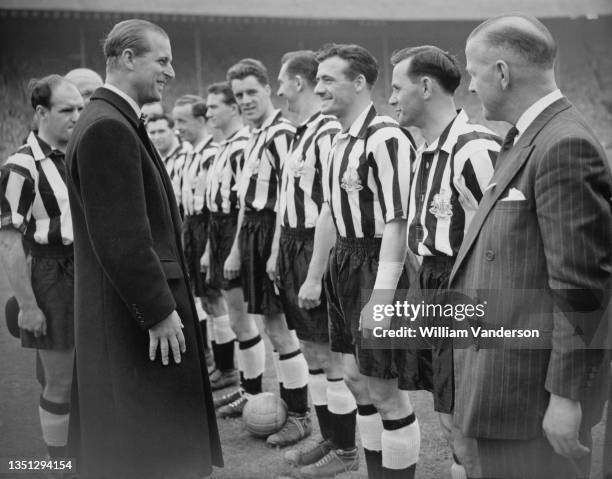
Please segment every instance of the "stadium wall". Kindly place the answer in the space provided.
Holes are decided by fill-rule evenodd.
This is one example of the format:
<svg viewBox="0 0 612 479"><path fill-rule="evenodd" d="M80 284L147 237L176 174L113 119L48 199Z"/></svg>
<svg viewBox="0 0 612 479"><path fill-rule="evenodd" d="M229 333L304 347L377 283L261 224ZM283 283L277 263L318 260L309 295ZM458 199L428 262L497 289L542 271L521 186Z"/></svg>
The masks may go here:
<svg viewBox="0 0 612 479"><path fill-rule="evenodd" d="M222 19L197 17L176 19L161 17L153 20L166 29L171 38L177 79L168 88L164 102L168 108L178 96L187 93L204 93L207 84L224 79L226 69L237 60L247 56L261 59L268 67L272 78L276 76L282 54L295 49L316 49L327 42L348 42L362 44L379 59L381 72L375 93L375 100L380 110L389 113L386 101L390 93L391 67L388 60L394 50L410 45L434 44L456 55L464 66L465 62L463 50L466 37L478 22L470 21L392 22L274 20L266 19ZM112 25L124 17L116 15L100 15L92 17L76 18L66 15L4 16L0 19L0 65L0 158L4 158L21 142L27 131L31 113L27 105L27 84L29 79L52 73L64 73L72 68L85 66L103 73L104 63L101 51L101 41ZM607 148L612 148L612 57L608 54L612 41L612 15L591 19L549 19L545 22L559 42L558 78L562 90L584 113ZM465 78L457 93L459 101L475 119L481 120L481 111L477 99L467 91L467 82ZM490 124L502 134L507 128L506 124Z"/></svg>

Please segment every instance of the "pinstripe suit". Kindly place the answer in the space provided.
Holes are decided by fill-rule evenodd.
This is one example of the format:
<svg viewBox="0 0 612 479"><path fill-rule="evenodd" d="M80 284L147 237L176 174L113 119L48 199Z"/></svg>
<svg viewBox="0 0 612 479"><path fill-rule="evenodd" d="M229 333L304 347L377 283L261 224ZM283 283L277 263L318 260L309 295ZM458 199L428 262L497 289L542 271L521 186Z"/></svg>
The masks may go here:
<svg viewBox="0 0 612 479"><path fill-rule="evenodd" d="M602 351L575 347L581 340L559 310L587 311L599 307L599 302L584 292L573 294L567 290L609 291L612 266L612 179L603 149L582 117L564 97L543 110L511 149L500 153L496 170L465 237L450 277L450 288L456 290L476 290L495 289L504 291L503 307L487 311L487 320L497 326L524 327L535 319L527 311L534 305L526 303L519 290L537 290L541 315L537 318L537 327L545 333L541 349L482 349L477 346L455 350L455 423L464 436L489 439L528 440L542 436L542 420L548 404L550 393L581 401L584 427L598 422L605 397L607 373ZM580 317L584 336L592 336L599 325L599 314L572 314L572 318ZM504 201L511 189L517 189L525 199Z"/></svg>

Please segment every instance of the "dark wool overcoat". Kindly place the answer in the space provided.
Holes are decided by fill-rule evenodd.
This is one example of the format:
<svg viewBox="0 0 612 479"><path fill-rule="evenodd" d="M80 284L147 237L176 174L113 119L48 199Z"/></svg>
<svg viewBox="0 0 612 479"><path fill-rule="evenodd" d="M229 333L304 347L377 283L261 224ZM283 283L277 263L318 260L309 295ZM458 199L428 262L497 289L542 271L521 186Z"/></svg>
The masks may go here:
<svg viewBox="0 0 612 479"><path fill-rule="evenodd" d="M75 234L75 276L76 368L69 444L76 456L80 478L200 478L211 473L211 465L222 465L221 450L197 316L189 285L181 244L181 223L171 184L161 160L134 111L122 97L105 88L96 91L79 119L67 150L68 184ZM187 348L180 364L162 365L158 356L154 362L149 360L149 328L167 317L175 309L183 322Z"/></svg>

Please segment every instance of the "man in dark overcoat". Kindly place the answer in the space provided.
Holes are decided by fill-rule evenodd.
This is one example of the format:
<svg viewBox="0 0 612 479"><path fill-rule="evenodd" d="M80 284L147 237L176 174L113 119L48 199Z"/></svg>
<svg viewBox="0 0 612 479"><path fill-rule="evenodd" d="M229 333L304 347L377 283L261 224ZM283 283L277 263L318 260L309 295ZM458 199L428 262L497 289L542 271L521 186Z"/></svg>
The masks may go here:
<svg viewBox="0 0 612 479"><path fill-rule="evenodd" d="M74 394L78 402L71 427L70 443L75 449L80 478L154 478L199 479L212 473L212 465L222 465L221 451L195 307L190 292L180 240L181 224L170 181L140 119L140 107L145 103L160 100L165 85L174 75L169 37L159 26L142 20L126 20L114 26L103 44L107 65L106 84L96 91L76 128L67 152L68 186L75 230L75 308L79 320L76 325L76 384Z"/></svg>

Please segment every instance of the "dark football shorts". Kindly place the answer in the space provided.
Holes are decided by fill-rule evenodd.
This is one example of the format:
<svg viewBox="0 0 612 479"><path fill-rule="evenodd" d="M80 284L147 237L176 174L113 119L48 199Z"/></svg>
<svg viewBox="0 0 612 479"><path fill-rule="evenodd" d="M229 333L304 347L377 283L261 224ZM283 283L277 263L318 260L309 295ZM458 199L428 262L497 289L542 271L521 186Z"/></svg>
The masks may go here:
<svg viewBox="0 0 612 479"><path fill-rule="evenodd" d="M306 278L313 252L314 240L314 228L303 229L287 228L283 227L281 230L277 269L280 296L282 301L287 323L290 329L295 329L298 339L320 343L325 343L329 342L328 317L325 294L322 287L321 305L309 310L300 308L298 304L298 297L299 291Z"/></svg>
<svg viewBox="0 0 612 479"><path fill-rule="evenodd" d="M229 280L225 279L223 271L225 261L229 255L234 241L237 227L237 223L238 211L229 214L217 213L211 213L209 224L208 239L210 247L209 269L207 279L208 286L218 289L227 290L242 286L240 277Z"/></svg>
<svg viewBox="0 0 612 479"><path fill-rule="evenodd" d="M367 290L372 290L376 279L381 242L381 238L350 238L338 237L335 246L332 250L324 280L328 306L330 346L332 351L355 355L361 373L367 376L385 379L398 379L398 384L410 381L415 367L412 363L414 357L406 348L388 349L367 349L362 347L361 342L362 334L359 328L361 310L366 305L361 295ZM408 286L408 277L404 268L397 287L398 290L406 290Z"/></svg>
<svg viewBox="0 0 612 479"><path fill-rule="evenodd" d="M401 388L407 390L417 390L424 389L432 392L434 400L434 410L443 413L452 413L454 404L453 342L451 338L436 338L431 348L410 351L415 357L414 363L420 366L413 376L411 383L403 384ZM454 258L446 256L425 256L418 274L418 281L413 284L409 292L409 300L414 303L422 301L426 304L445 304L446 293L449 278L454 262ZM438 317L418 318L420 326L445 326L452 327L452 318Z"/></svg>
<svg viewBox="0 0 612 479"><path fill-rule="evenodd" d="M245 299L248 305L247 312L251 314L261 314L265 315L282 314L283 310L280 298L276 293L274 284L269 278L266 272L266 264L271 252L275 228L276 214L272 211L265 210L261 211L245 211L240 234L241 278Z"/></svg>
<svg viewBox="0 0 612 479"><path fill-rule="evenodd" d="M66 350L74 347L74 257L72 245L66 246L40 246L36 245L32 249L31 279L33 292L39 308L46 317L47 334L36 339L33 333L20 329L22 347L48 350Z"/></svg>
<svg viewBox="0 0 612 479"><path fill-rule="evenodd" d="M200 260L205 250L208 236L208 219L209 215L207 211L206 213L186 216L184 220L183 233L183 244L184 252L187 264L188 272L194 295L197 297L218 297L221 292L205 284L205 274L201 271Z"/></svg>

